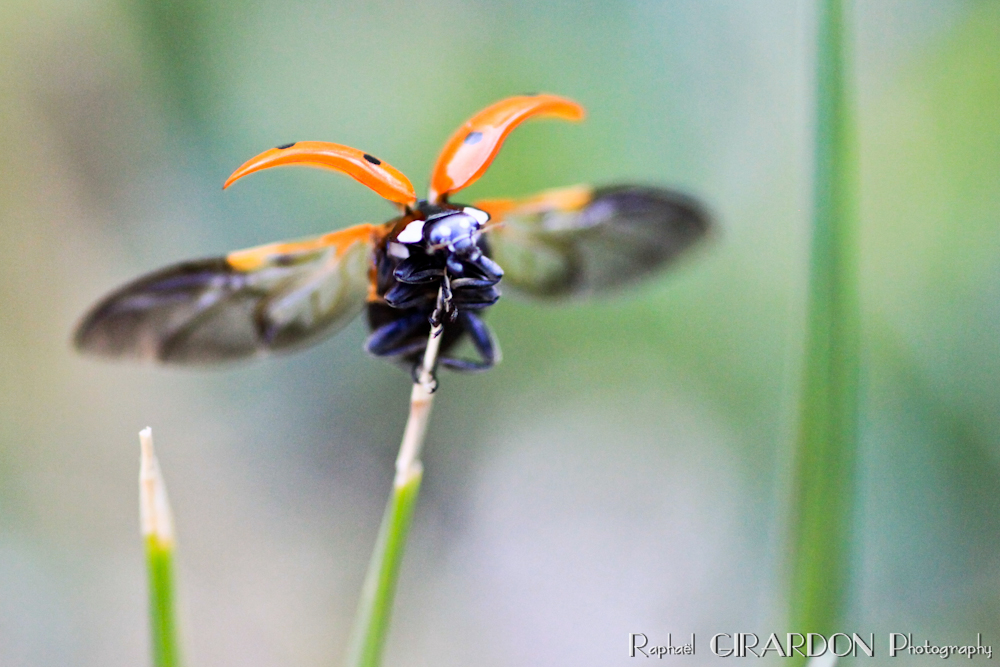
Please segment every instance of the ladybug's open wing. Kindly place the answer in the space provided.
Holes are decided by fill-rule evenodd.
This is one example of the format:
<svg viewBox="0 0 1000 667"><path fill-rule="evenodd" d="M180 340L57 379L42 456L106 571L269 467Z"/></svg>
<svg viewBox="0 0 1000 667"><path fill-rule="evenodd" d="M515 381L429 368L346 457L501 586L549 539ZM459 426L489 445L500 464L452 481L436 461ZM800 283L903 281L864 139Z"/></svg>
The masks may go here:
<svg viewBox="0 0 1000 667"><path fill-rule="evenodd" d="M701 205L689 197L662 188L622 185L599 188L577 186L548 191L524 200L494 200L478 202L473 205L491 214L491 230L488 239L492 257L504 270L503 285L535 296L552 297L589 294L632 282L668 263L708 232L709 219Z"/></svg>
<svg viewBox="0 0 1000 667"><path fill-rule="evenodd" d="M283 165L300 165L332 170L346 174L368 187L384 198L403 206L408 206L418 201L412 185L405 175L387 163L359 149L329 142L301 141L267 150L244 163L225 181L224 189L245 176L258 171Z"/></svg>
<svg viewBox="0 0 1000 667"><path fill-rule="evenodd" d="M362 309L370 288L374 245L385 233L387 227L365 224L302 241L272 244L235 252L223 257L181 263L146 275L110 294L89 312L76 330L74 341L79 350L101 356L176 363L206 363L252 357L311 343L330 335L348 323Z"/></svg>
<svg viewBox="0 0 1000 667"><path fill-rule="evenodd" d="M522 123L531 118L548 117L574 121L582 120L585 114L583 107L569 99L547 94L513 96L495 103L477 113L454 132L445 145L432 171L429 201L439 203L446 200L452 194L470 185L483 175L496 156L510 132Z"/></svg>

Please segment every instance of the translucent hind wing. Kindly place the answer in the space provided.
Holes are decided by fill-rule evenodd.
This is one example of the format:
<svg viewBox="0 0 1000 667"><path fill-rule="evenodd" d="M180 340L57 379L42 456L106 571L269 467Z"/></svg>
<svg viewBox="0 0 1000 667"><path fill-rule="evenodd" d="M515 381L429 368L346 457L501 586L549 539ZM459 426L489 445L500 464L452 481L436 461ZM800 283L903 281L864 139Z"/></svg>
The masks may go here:
<svg viewBox="0 0 1000 667"><path fill-rule="evenodd" d="M113 292L90 310L76 330L74 341L78 350L99 356L183 364L198 364L250 358L316 342L341 329L361 311L370 290L374 244L385 234L384 226L362 225L301 241L260 246L221 257L182 263L148 274Z"/></svg>
<svg viewBox="0 0 1000 667"><path fill-rule="evenodd" d="M493 259L505 270L503 285L534 296L557 297L597 293L631 283L670 264L677 256L706 234L710 226L709 218L700 204L690 197L662 188L628 185L595 188L579 186L548 191L524 200L495 200L478 202L474 205L490 213L492 218L489 242Z"/></svg>

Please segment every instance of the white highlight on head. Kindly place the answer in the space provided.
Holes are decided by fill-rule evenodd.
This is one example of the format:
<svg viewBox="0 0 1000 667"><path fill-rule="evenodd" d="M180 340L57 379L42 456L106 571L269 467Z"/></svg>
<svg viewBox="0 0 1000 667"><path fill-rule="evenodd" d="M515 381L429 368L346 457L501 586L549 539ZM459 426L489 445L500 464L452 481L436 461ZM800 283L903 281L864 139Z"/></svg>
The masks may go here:
<svg viewBox="0 0 1000 667"><path fill-rule="evenodd" d="M425 224L423 220L415 220L410 223L401 231L397 237L397 241L408 244L419 243L422 239L422 235L424 224Z"/></svg>
<svg viewBox="0 0 1000 667"><path fill-rule="evenodd" d="M462 211L477 221L480 226L485 225L489 220L489 215L484 211L471 207L465 207Z"/></svg>

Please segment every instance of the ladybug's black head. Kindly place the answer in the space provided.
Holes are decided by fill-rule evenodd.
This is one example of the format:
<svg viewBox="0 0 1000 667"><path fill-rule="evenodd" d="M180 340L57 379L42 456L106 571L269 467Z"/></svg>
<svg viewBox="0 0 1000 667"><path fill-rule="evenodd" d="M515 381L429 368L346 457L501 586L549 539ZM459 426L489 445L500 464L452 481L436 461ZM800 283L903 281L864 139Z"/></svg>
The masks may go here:
<svg viewBox="0 0 1000 667"><path fill-rule="evenodd" d="M477 243L480 230L490 217L484 211L470 207L466 207L458 211L449 212L428 220L424 228L423 232L428 251L433 252L443 251L473 260L477 259L481 252Z"/></svg>
<svg viewBox="0 0 1000 667"><path fill-rule="evenodd" d="M443 254L455 255L474 261L479 258L482 252L478 245L479 234L489 217L484 211L471 207L438 210L430 213L424 220L413 220L396 237L395 241L408 245L420 245L428 255Z"/></svg>

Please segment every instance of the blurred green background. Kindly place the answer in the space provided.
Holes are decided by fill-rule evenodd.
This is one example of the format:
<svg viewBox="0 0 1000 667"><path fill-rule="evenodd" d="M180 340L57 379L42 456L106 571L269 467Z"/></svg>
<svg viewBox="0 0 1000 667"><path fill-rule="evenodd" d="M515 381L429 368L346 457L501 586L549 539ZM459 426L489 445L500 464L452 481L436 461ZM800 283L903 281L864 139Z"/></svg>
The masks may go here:
<svg viewBox="0 0 1000 667"><path fill-rule="evenodd" d="M423 192L430 166L449 132L479 108L508 95L539 90L573 97L590 111L585 125L536 122L515 131L492 169L462 199L516 195L575 182L670 184L703 198L718 221L714 238L661 277L614 299L554 305L502 300L489 317L506 353L503 364L484 376L443 375L425 457L426 477L401 578L387 665L627 665L627 633L643 632L662 644L668 633L785 632L786 528L810 225L815 20L810 2L408 2L7 0L0 4L0 635L0 665L137 665L148 660L144 573L137 514L138 429L152 425L177 516L184 616L191 665L327 665L339 662L389 485L410 387L405 373L363 354L361 320L327 343L291 356L217 370L178 370L103 363L74 355L67 341L78 317L103 293L138 274L176 261L387 218L393 209L351 180L312 170L276 170L221 192L222 181L244 160L273 145L311 138L357 146L392 162ZM865 403L850 632L912 632L935 643L1000 642L1000 3L991 0L857 0L852 17L861 148ZM715 663L704 642L690 664Z"/></svg>

